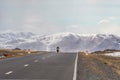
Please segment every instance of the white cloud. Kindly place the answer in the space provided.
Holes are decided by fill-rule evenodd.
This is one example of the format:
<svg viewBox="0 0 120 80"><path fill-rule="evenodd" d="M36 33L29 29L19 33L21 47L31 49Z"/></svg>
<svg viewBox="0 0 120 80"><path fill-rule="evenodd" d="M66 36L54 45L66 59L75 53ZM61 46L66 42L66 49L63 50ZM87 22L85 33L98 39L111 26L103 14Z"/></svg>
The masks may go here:
<svg viewBox="0 0 120 80"><path fill-rule="evenodd" d="M66 26L66 28L65 28L67 32L80 32L81 31L81 27L78 25L68 25L70 26Z"/></svg>
<svg viewBox="0 0 120 80"><path fill-rule="evenodd" d="M39 15L35 14L30 14L32 15L28 15L24 18L23 25L19 28L23 31L32 32L39 34L44 34L55 33L61 31L61 28L56 26L56 25L51 24L47 22L48 21L44 19L44 18Z"/></svg>
<svg viewBox="0 0 120 80"><path fill-rule="evenodd" d="M120 26L115 24L112 24L108 26L102 26L101 31L101 33L114 34L119 34L119 28Z"/></svg>
<svg viewBox="0 0 120 80"><path fill-rule="evenodd" d="M116 20L118 18L114 17L108 17L108 19L112 20Z"/></svg>
<svg viewBox="0 0 120 80"><path fill-rule="evenodd" d="M98 22L98 24L104 24L102 25L109 24L110 24L114 22L114 20L118 19L115 17L108 17L104 19L103 19Z"/></svg>
<svg viewBox="0 0 120 80"><path fill-rule="evenodd" d="M66 28L66 32L68 32L79 33L84 34L92 34L96 33L96 30L92 29L91 27L87 27L79 25L68 25L70 26L66 26L65 30Z"/></svg>
<svg viewBox="0 0 120 80"><path fill-rule="evenodd" d="M22 27L26 29L23 29L24 31L37 33L38 34L47 34L59 32L61 29L60 28L55 26L55 25L48 24L44 24L34 25L28 24L24 24Z"/></svg>
<svg viewBox="0 0 120 80"><path fill-rule="evenodd" d="M89 4L96 4L97 2L97 0L84 0Z"/></svg>
<svg viewBox="0 0 120 80"><path fill-rule="evenodd" d="M111 21L107 19L103 19L99 21L98 24L103 24L103 25L111 23Z"/></svg>
<svg viewBox="0 0 120 80"><path fill-rule="evenodd" d="M105 34L120 34L119 31L120 33L119 27L120 29L120 25L117 24L113 21L117 18L113 17L108 17L105 19L100 20L96 26L97 27L93 26L89 27L91 26L86 27L88 26L74 25L70 25L66 27L66 31L69 32L79 33L84 34L96 34L100 33Z"/></svg>
<svg viewBox="0 0 120 80"><path fill-rule="evenodd" d="M26 16L25 21L27 23L40 23L44 21L40 16L34 15L30 15L32 16Z"/></svg>
<svg viewBox="0 0 120 80"><path fill-rule="evenodd" d="M120 26L119 25L114 23L114 20L117 18L113 17L108 17L107 19L103 19L99 21L99 26L98 24L99 28L100 31L98 32L102 33L113 34L119 34L119 30Z"/></svg>
<svg viewBox="0 0 120 80"><path fill-rule="evenodd" d="M8 17L4 18L4 21L2 20L4 23L4 24L8 23L7 24L6 26L10 26L11 27L3 28L1 26L1 28L0 32L4 31L2 32L31 32L39 34L45 34L54 33L62 31L61 29L62 28L50 23L43 17L41 17L41 15L33 13L28 13L30 14L26 14L25 17L21 18L21 20L15 21L15 19L13 19L10 17L11 18Z"/></svg>

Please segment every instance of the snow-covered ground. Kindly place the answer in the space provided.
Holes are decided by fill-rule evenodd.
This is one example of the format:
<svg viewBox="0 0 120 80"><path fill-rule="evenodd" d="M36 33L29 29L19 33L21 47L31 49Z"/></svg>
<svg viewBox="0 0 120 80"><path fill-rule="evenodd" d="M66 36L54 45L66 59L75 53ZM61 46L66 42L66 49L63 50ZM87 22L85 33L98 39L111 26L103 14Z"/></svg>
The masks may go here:
<svg viewBox="0 0 120 80"><path fill-rule="evenodd" d="M112 53L104 54L108 56L120 57L120 52L113 52L115 53Z"/></svg>
<svg viewBox="0 0 120 80"><path fill-rule="evenodd" d="M0 48L12 48L12 49L17 47L23 49L41 50L54 51L55 51L57 46L61 47L60 48L60 51L64 52L68 52L85 51L90 51L88 52L95 51L99 51L107 49L115 49L119 50L120 48L120 37L116 35L108 34L110 35L102 34L87 34L73 33L69 32L59 33L47 35L37 35L30 32L26 33L22 32L20 33L6 33L2 34L1 32L0 37Z"/></svg>

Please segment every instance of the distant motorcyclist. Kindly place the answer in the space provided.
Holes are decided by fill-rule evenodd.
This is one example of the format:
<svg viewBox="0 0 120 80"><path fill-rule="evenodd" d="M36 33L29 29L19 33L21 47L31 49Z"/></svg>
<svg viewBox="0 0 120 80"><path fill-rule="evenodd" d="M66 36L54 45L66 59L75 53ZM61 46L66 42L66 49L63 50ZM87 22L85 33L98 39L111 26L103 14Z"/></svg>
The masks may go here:
<svg viewBox="0 0 120 80"><path fill-rule="evenodd" d="M60 48L59 48L57 45L56 50L58 54Z"/></svg>

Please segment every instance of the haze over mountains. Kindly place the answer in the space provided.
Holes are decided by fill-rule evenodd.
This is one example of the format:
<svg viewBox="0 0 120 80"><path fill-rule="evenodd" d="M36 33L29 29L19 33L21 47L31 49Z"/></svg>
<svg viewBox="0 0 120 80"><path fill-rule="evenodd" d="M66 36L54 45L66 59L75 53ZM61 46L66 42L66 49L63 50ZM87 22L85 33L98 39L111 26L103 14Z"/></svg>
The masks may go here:
<svg viewBox="0 0 120 80"><path fill-rule="evenodd" d="M8 48L13 49L17 47L18 48L24 49L41 50L55 51L56 47L59 46L61 51L70 52L79 51L83 50L82 51L86 50L91 51L95 51L109 49L120 49L120 36L109 34L111 35L99 34L94 34L88 35L88 34L86 35L73 33L67 32L63 33L59 33L50 35L37 35L30 32L26 33L22 32L18 33L1 33L0 36L0 48Z"/></svg>

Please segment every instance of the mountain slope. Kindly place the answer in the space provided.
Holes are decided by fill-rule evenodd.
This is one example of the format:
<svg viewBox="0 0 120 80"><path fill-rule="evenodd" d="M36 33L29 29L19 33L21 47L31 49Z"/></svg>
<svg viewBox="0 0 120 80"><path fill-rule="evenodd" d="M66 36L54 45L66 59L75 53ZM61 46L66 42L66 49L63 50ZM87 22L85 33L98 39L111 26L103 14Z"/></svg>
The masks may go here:
<svg viewBox="0 0 120 80"><path fill-rule="evenodd" d="M96 34L86 35L71 33L67 32L65 33L61 33L50 35L43 35L45 36L37 35L33 34L29 32L30 33L24 33L20 32L22 33L12 33L0 34L0 47L3 48L14 48L18 47L22 49L27 49L40 50L44 50L55 51L56 47L59 46L61 51L68 51L70 52L79 51L83 50L82 51L86 50L91 51L101 50L108 49L120 49L120 37L115 35Z"/></svg>

